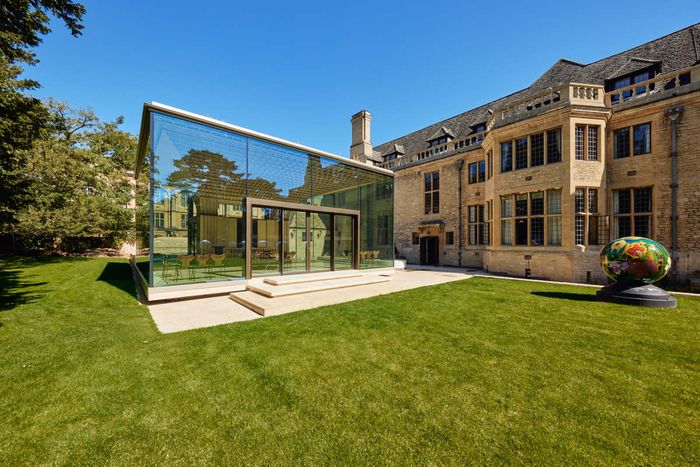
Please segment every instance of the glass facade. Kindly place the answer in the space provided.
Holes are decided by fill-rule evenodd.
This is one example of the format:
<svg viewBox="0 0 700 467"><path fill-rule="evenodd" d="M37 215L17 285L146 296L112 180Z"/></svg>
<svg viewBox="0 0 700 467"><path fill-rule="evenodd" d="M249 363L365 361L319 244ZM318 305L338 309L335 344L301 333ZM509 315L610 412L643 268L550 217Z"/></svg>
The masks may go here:
<svg viewBox="0 0 700 467"><path fill-rule="evenodd" d="M149 132L146 153L140 168L150 174L147 208L139 211L143 248L148 249L148 262L139 262L150 287L238 279L249 276L349 269L355 257L360 268L393 267L393 176L318 154L297 149L235 131L151 110L147 114ZM271 207L257 206L246 216L246 199L269 200ZM328 213L328 207L358 211L355 216ZM354 239L353 218L359 222L359 238ZM274 206L279 202L299 204L298 208ZM246 251L250 254L250 271L246 271ZM245 229L247 216L251 222L250 229Z"/></svg>

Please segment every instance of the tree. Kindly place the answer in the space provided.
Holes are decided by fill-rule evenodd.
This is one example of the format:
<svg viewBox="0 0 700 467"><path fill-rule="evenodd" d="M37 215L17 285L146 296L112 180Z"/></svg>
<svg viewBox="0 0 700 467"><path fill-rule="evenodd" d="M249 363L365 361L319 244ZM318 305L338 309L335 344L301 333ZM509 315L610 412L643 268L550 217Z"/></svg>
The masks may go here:
<svg viewBox="0 0 700 467"><path fill-rule="evenodd" d="M50 113L38 99L24 95L20 92L36 87L30 81L17 79L22 68L0 60L0 231L4 231L16 222L15 213L29 201L27 190L30 182L26 174L27 155L35 140L43 134L47 128Z"/></svg>
<svg viewBox="0 0 700 467"><path fill-rule="evenodd" d="M119 129L120 118L113 122L101 122L90 109L74 109L65 104L49 100L47 105L51 115L49 128L43 137L34 143L32 150L28 152L27 175L31 182L29 190L32 202L17 213L17 233L29 244L41 247L51 246L58 247L68 241L79 243L89 241L96 246L114 246L133 232L132 211L127 206L132 196L132 186L127 173L134 165L137 142L134 136Z"/></svg>
<svg viewBox="0 0 700 467"><path fill-rule="evenodd" d="M11 64L18 62L33 64L37 62L35 54L31 49L39 45L42 40L42 36L51 32L49 25L49 14L61 19L74 37L80 36L83 28L81 21L85 10L84 6L71 0L4 0L0 5L0 53L7 62Z"/></svg>
<svg viewBox="0 0 700 467"><path fill-rule="evenodd" d="M44 134L49 124L49 112L38 99L25 95L40 85L36 81L28 79L18 79L23 70L20 63L35 64L37 60L32 48L40 44L42 36L51 32L48 26L50 14L62 20L74 36L80 36L82 27L81 22L85 10L82 5L69 0L1 0L0 5L0 232L12 232L17 220L16 213L31 200L28 191L31 180L26 176L27 153L32 147L34 142Z"/></svg>

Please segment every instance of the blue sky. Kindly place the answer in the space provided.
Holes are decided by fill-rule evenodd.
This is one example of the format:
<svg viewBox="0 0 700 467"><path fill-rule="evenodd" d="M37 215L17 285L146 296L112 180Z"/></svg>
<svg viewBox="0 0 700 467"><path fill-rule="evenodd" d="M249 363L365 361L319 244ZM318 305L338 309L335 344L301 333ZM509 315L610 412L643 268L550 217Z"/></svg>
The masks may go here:
<svg viewBox="0 0 700 467"><path fill-rule="evenodd" d="M142 102L157 101L341 155L349 154L351 114L365 108L372 112L372 142L376 145L464 111L527 86L562 56L586 64L700 21L700 2L680 0L666 6L659 2L637 1L631 4L589 1L565 7L563 2L461 2L361 1L327 2L143 1L87 0L84 35L76 40L58 22L37 51L41 62L24 73L44 86L34 94L40 97L53 97L79 107L92 107L101 118L112 119L122 114L126 119L124 129L138 133Z"/></svg>

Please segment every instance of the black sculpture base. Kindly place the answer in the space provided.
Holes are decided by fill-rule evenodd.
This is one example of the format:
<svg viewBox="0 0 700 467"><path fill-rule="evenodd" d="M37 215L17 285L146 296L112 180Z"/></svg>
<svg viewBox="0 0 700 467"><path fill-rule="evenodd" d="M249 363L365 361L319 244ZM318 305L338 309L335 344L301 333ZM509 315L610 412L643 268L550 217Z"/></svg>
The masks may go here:
<svg viewBox="0 0 700 467"><path fill-rule="evenodd" d="M677 300L666 291L656 286L639 282L631 282L619 281L603 288L596 293L598 300L616 303L657 308L677 308Z"/></svg>

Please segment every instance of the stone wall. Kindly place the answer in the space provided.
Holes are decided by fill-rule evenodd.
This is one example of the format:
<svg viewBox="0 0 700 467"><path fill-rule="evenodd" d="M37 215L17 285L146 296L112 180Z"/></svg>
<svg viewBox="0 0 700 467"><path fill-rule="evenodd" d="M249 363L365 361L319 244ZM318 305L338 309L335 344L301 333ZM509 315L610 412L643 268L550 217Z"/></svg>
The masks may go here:
<svg viewBox="0 0 700 467"><path fill-rule="evenodd" d="M671 250L671 184L672 179L671 140L671 121L665 114L666 109L679 105L685 106L678 125L678 233L679 255L677 266L679 282L684 282L700 268L700 150L697 145L700 140L700 95L693 93L643 106L629 108L614 114L610 122L611 130L650 122L652 133L652 153L614 160L612 156L612 135L608 143L610 155L606 175L609 198L606 208L612 214L612 190L626 188L653 187L652 237Z"/></svg>
<svg viewBox="0 0 700 467"><path fill-rule="evenodd" d="M485 252L486 262L490 272L502 273L517 277L527 277L572 282L604 284L607 280L599 265L599 253L595 251L555 251L544 249L534 251L530 248L519 250L490 250Z"/></svg>
<svg viewBox="0 0 700 467"><path fill-rule="evenodd" d="M684 110L679 123L678 141L679 159L678 202L679 208L678 235L679 243L678 280L683 283L700 268L700 148L700 92L696 91L664 100L642 100L610 109L595 109L571 105L490 131L478 149L396 170L395 232L398 251L411 263L419 263L419 245L412 245L412 236L434 235L439 237L440 265L460 265L458 234L458 160L463 161L462 178L462 244L461 265L523 277L527 267L532 277L581 282L605 283L606 279L599 267L598 256L602 245L576 245L574 230L575 211L574 196L577 187L598 188L598 212L613 221L612 190L653 186L652 237L671 249L671 122L664 112L675 105L684 105ZM499 201L502 195L562 188L562 246L515 247L500 245ZM500 173L500 142L553 128L562 128L562 162ZM652 150L649 154L613 160L613 130L648 122L652 125ZM491 224L491 244L487 246L468 246L468 205L484 204L492 200L494 218ZM574 160L574 131L577 124L599 125L599 152L597 161ZM424 214L424 173L440 171L440 214ZM468 164L485 159L489 151L493 152L494 175L484 183L468 184ZM455 236L455 245L446 245L445 234L451 231Z"/></svg>

